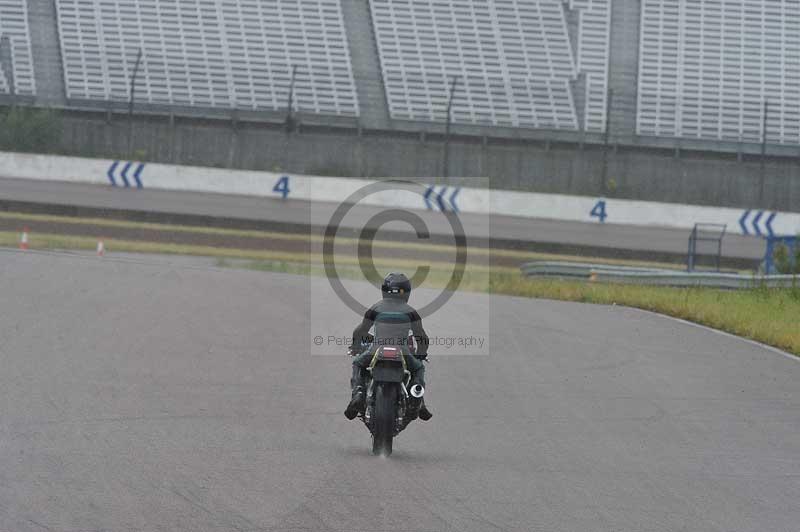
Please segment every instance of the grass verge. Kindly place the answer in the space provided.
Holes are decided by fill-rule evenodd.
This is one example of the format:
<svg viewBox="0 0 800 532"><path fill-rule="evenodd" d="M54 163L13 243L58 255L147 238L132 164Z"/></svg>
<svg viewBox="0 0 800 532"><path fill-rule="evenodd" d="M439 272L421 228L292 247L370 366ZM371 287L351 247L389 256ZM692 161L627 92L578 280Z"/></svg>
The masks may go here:
<svg viewBox="0 0 800 532"><path fill-rule="evenodd" d="M616 304L648 310L694 322L767 344L800 356L800 279L796 287L785 289L761 287L744 290L723 290L697 287L687 288L657 287L524 278L518 275L497 273L491 275L490 292L527 297L542 298L600 304Z"/></svg>
<svg viewBox="0 0 800 532"><path fill-rule="evenodd" d="M477 267L468 269L459 289L498 294L599 304L616 304L648 310L698 323L770 345L800 356L800 280L797 287L788 289L758 288L734 291L705 288L679 288L593 283L586 282L525 278L514 268ZM217 266L308 275L324 275L324 267L310 262L309 254L262 250L243 250L179 244L115 240L107 243L110 252L125 252L192 255L217 258ZM96 238L58 235L31 234L30 245L33 249L95 250ZM423 286L432 288L446 286L453 265L433 263ZM337 270L342 278L363 279L355 259L347 257L337 258ZM375 262L378 268L417 268L415 261L379 260ZM0 247L17 247L19 238L18 233L0 232Z"/></svg>
<svg viewBox="0 0 800 532"><path fill-rule="evenodd" d="M572 281L522 277L520 273L493 270L487 274L467 271L459 289L497 294L597 304L627 306L651 311L697 323L776 347L800 356L800 278L795 288L785 289L761 287L744 290L725 290L697 287L685 288L593 283L586 281ZM223 261L219 265L266 271L276 271L309 275L324 275L323 267L258 261L247 261L236 264ZM442 288L450 278L450 271L433 270L425 283L426 288ZM354 267L338 268L341 278L363 279L361 271Z"/></svg>

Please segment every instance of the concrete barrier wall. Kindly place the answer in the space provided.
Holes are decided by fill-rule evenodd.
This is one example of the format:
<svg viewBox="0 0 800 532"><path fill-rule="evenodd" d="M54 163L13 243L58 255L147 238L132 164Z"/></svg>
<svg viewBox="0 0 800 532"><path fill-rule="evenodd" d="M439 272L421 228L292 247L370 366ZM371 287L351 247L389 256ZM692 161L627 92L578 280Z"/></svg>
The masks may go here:
<svg viewBox="0 0 800 532"><path fill-rule="evenodd" d="M697 223L713 223L725 225L729 233L766 235L795 235L800 233L800 213L700 206L593 197L496 190L486 188L432 185L418 179L412 179L422 185L371 194L359 201L368 204L464 213L487 214L593 223L667 227L690 229ZM296 175L266 172L247 171L56 156L20 154L0 152L0 176L10 178L61 181L131 188L147 188L294 199L322 202L342 202L365 186L378 182L373 180ZM477 182L473 179L462 178L452 182Z"/></svg>
<svg viewBox="0 0 800 532"><path fill-rule="evenodd" d="M745 208L755 206L765 209L800 212L800 159L767 156L762 170L759 155L692 151L613 145L608 154L607 189L602 187L603 147L598 145L491 138L454 136L450 145L450 176L491 176L494 189L590 196L605 194L622 199ZM132 157L169 164L361 178L395 176L423 177L443 174L443 136L364 131L359 135L357 129L329 129L309 126L290 136L274 125L168 116L134 116ZM64 112L61 151L71 155L114 159L128 152L128 123L118 115L96 113Z"/></svg>
<svg viewBox="0 0 800 532"><path fill-rule="evenodd" d="M740 209L614 199L499 191L492 192L493 213L513 216L532 217L592 223L601 223L642 226L654 226L691 229L698 223L724 225L729 233L767 236L771 234L780 235L797 235L800 231L800 214L752 209Z"/></svg>

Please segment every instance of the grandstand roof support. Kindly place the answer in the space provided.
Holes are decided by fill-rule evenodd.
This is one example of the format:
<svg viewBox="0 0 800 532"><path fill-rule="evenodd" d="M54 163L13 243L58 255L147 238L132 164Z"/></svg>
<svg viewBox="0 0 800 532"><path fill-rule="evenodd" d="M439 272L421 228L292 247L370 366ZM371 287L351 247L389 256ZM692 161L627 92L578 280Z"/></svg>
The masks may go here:
<svg viewBox="0 0 800 532"><path fill-rule="evenodd" d="M177 161L176 156L176 138L177 134L176 127L176 117L174 113L170 112L168 117L169 125L170 150L169 153L169 162L175 165Z"/></svg>
<svg viewBox="0 0 800 532"><path fill-rule="evenodd" d="M285 123L286 124L287 134L291 134L295 127L294 120L294 90L296 81L297 65L292 65L292 69L289 88L287 108L287 113Z"/></svg>
<svg viewBox="0 0 800 532"><path fill-rule="evenodd" d="M607 107L606 112L606 121L604 135L603 160L602 164L600 188L601 193L605 193L607 189L608 159L608 154L610 131L610 126L611 112L614 93L613 89L609 89L606 103Z"/></svg>
<svg viewBox="0 0 800 532"><path fill-rule="evenodd" d="M294 115L294 91L296 82L297 66L293 64L291 74L289 89L288 93L287 110L285 121L285 137L282 166L282 171L288 171L290 158L290 153L292 145L292 139L293 133L299 132L300 126L296 121Z"/></svg>
<svg viewBox="0 0 800 532"><path fill-rule="evenodd" d="M765 165L767 142L767 135L769 104L769 100L765 97L763 104L762 126L761 137L760 171L759 184L759 205L764 206L766 169Z"/></svg>
<svg viewBox="0 0 800 532"><path fill-rule="evenodd" d="M135 100L135 96L136 80L140 66L143 52L141 48L139 48L130 83L130 93L128 113L128 155L129 159L133 159L133 116Z"/></svg>
<svg viewBox="0 0 800 532"><path fill-rule="evenodd" d="M453 77L449 93L448 103L447 107L446 126L444 150L443 174L445 185L449 184L449 162L450 140L452 117L452 106L455 92L459 78L459 75L452 76Z"/></svg>

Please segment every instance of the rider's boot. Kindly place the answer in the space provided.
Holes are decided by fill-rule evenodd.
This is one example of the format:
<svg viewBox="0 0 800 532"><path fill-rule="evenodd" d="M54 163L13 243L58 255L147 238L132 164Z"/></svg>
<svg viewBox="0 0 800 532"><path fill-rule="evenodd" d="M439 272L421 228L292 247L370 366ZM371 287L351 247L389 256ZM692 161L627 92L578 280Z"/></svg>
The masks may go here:
<svg viewBox="0 0 800 532"><path fill-rule="evenodd" d="M420 407L418 411L418 415L419 419L423 421L429 421L432 417L432 412L430 412L424 402L424 398L422 398Z"/></svg>
<svg viewBox="0 0 800 532"><path fill-rule="evenodd" d="M412 405L412 414L413 418L418 418L424 421L428 421L432 418L432 414L425 405L424 397L414 401L416 404ZM424 389L425 385L424 379L425 375L425 369L424 366L415 372L412 380L412 384L420 384Z"/></svg>
<svg viewBox="0 0 800 532"><path fill-rule="evenodd" d="M365 390L366 370L353 364L353 371L351 379L352 397L344 413L347 419L351 420L355 418L359 412L363 412L365 407L365 401L366 395Z"/></svg>

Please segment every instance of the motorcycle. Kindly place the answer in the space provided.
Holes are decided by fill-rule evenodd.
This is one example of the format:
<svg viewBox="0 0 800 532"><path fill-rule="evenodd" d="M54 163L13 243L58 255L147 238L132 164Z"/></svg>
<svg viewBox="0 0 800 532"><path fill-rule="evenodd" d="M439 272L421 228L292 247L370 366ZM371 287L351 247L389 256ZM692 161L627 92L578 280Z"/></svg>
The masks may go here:
<svg viewBox="0 0 800 532"><path fill-rule="evenodd" d="M392 454L393 439L414 420L425 391L420 384L411 385L411 373L406 368L401 348L388 346L380 346L375 351L371 364L367 369L368 373L366 384L366 409L359 416L372 435L372 454L388 456ZM413 339L410 335L408 348L412 357L415 353ZM366 350L371 344L361 344Z"/></svg>

